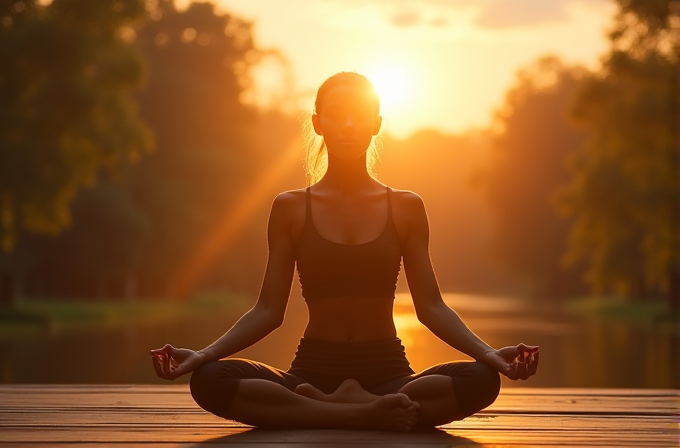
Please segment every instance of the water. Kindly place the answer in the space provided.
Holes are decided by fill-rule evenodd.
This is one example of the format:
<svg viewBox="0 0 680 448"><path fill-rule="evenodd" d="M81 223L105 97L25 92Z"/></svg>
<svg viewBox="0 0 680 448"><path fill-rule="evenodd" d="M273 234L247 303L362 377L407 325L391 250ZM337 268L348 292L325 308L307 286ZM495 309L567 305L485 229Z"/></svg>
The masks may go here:
<svg viewBox="0 0 680 448"><path fill-rule="evenodd" d="M447 295L446 300L461 315L468 326L490 345L498 348L523 342L529 345L540 345L540 363L537 375L526 381L513 381L503 378L503 386L556 387L674 388L678 388L679 335L659 326L635 325L603 320L579 318L555 311L535 309L512 299ZM108 329L72 331L47 330L24 333L4 333L0 335L0 383L166 383L156 377L148 353L148 349L161 347L165 342L196 349L204 347L226 331L239 316L235 315L213 316L181 322L151 325L131 325ZM417 321L407 297L398 297L395 306L395 321L412 367L417 371L438 363L468 358L445 344ZM307 317L302 299L294 297L291 301L284 325L258 343L235 356L258 360L283 369L289 366ZM174 382L187 383L188 375Z"/></svg>

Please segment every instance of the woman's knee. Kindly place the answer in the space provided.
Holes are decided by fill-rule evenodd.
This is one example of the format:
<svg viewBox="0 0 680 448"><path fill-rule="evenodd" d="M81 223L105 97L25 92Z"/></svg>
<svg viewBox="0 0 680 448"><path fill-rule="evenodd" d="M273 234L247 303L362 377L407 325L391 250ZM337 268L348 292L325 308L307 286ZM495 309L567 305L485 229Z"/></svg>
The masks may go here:
<svg viewBox="0 0 680 448"><path fill-rule="evenodd" d="M473 362L468 365L464 375L458 376L452 378L454 391L460 403L461 410L465 417L469 416L489 406L495 401L499 394L500 390L500 375L498 371L487 364L480 362Z"/></svg>
<svg viewBox="0 0 680 448"><path fill-rule="evenodd" d="M219 416L225 417L238 388L239 378L233 375L232 369L222 361L214 361L202 365L195 369L190 380L190 391L193 398L200 407Z"/></svg>

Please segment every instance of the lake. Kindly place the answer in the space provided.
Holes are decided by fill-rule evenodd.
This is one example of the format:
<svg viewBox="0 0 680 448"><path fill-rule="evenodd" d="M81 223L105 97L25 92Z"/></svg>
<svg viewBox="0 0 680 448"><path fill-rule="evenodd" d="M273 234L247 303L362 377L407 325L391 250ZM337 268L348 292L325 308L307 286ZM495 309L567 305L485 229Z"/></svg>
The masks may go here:
<svg viewBox="0 0 680 448"><path fill-rule="evenodd" d="M445 299L461 316L468 326L485 341L496 348L523 342L529 345L540 345L541 356L538 374L527 381L511 381L503 376L503 386L544 387L680 388L678 376L680 336L662 325L644 325L568 314L559 308L539 306L511 298L446 294ZM202 348L223 334L241 314L212 312L204 317L151 325L145 324L123 325L111 328L72 330L54 328L42 330L0 333L0 383L10 383L166 383L156 377L148 353L149 349L161 347L165 343L197 349ZM395 303L395 321L412 367L418 371L437 363L469 358L446 345L417 321L408 295L399 294ZM258 360L284 369L289 366L308 316L301 296L293 294L284 325L258 343L235 356ZM175 383L187 383L189 376L178 379Z"/></svg>

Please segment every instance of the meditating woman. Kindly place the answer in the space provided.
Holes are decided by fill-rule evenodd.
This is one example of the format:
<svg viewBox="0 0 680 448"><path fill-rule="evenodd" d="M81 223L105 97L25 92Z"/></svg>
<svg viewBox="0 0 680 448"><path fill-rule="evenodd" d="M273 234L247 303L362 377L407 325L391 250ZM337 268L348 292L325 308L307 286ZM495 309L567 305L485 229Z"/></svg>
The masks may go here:
<svg viewBox="0 0 680 448"><path fill-rule="evenodd" d="M369 79L357 73L341 72L327 79L318 90L312 120L313 130L323 140L310 159L311 177L320 160L328 160L322 178L305 189L283 192L274 199L268 223L268 263L257 303L221 337L199 352L167 345L150 353L158 377L171 380L191 372L190 392L199 406L216 415L260 427L279 428L358 428L403 431L431 427L470 416L494 402L500 390L499 372L512 379L526 379L537 371L539 348L521 344L496 350L478 338L442 300L429 255L429 228L423 200L411 191L395 190L375 180L367 166L372 139L380 130L379 99ZM442 363L418 373L412 371L396 332L392 313L397 279L402 261L418 319L442 340L475 360ZM282 324L296 267L309 313L309 321L290 368L285 372L256 361L228 357L256 343Z"/></svg>

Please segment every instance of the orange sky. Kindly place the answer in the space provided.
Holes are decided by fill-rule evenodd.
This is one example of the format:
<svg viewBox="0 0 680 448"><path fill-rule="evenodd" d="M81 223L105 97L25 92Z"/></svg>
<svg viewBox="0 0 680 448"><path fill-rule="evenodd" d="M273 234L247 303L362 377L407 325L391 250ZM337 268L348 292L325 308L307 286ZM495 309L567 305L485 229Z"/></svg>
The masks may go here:
<svg viewBox="0 0 680 448"><path fill-rule="evenodd" d="M594 68L607 48L605 32L616 9L612 0L215 0L223 10L254 21L257 44L261 47L279 49L289 62L292 96L298 107L310 108L314 89L328 76L341 70L354 70L373 78L379 90L385 90L383 114L387 121L387 132L404 137L419 128L434 128L447 132L459 132L471 127L485 127L490 123L492 110L502 102L504 93L513 82L515 71L542 55L557 54L569 63L578 63ZM281 97L281 71L272 60L258 72L259 103L266 104Z"/></svg>

